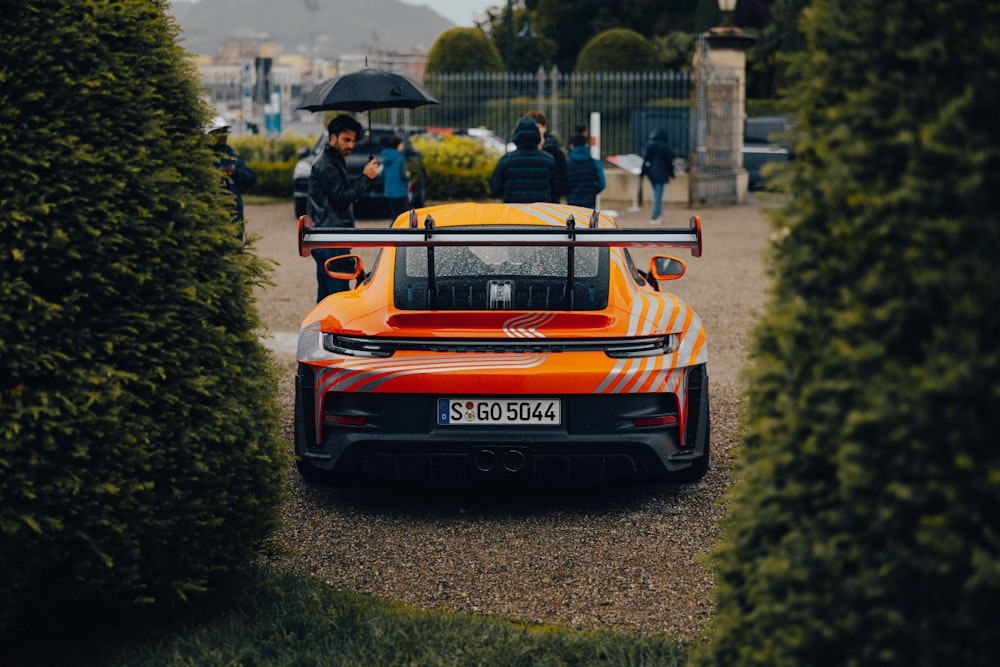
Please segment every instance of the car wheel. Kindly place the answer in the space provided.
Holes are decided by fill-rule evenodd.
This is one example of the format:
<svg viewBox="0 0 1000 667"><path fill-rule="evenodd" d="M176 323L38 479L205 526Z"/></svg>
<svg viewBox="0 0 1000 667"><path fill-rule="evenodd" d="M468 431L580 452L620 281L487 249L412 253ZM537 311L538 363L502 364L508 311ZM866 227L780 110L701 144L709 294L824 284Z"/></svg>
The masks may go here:
<svg viewBox="0 0 1000 667"><path fill-rule="evenodd" d="M296 460L296 466L299 473L303 478L311 482L326 484L330 484L334 481L335 477L332 471L325 470L315 467L306 458L298 457Z"/></svg>

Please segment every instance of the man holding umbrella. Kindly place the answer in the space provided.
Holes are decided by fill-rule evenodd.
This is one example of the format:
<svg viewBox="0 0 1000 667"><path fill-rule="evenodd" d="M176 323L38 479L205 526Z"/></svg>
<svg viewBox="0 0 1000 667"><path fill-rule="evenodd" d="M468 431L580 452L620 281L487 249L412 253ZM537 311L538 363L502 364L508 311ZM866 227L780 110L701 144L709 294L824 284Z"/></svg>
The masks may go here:
<svg viewBox="0 0 1000 667"><path fill-rule="evenodd" d="M349 115L338 115L328 124L329 144L313 165L308 183L307 213L312 219L315 227L342 227L353 228L355 224L353 206L369 189L378 169L377 161L373 158L366 164L361 175L353 179L348 176L345 159L353 150L359 134L363 132L363 126ZM330 278L327 274L324 265L329 258L351 253L349 248L312 249L311 254L317 264L317 303L330 294L349 289L349 281Z"/></svg>

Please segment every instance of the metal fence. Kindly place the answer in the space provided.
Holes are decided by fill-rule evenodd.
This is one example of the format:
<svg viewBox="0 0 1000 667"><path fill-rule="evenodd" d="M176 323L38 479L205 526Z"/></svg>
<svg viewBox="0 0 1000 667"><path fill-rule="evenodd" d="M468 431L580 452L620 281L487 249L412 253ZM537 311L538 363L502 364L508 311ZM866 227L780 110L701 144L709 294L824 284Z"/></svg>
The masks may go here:
<svg viewBox="0 0 1000 667"><path fill-rule="evenodd" d="M595 73L560 73L557 68L547 71L540 67L536 73L470 73L427 75L422 83L442 103L410 110L387 109L371 111L372 122L460 129L486 127L501 137L508 137L516 121L528 110L542 110L548 118L549 128L565 147L577 125L589 126L590 113L601 113L601 155L641 154L651 132L658 127L667 127L676 156L688 156L692 94L692 78L690 74L670 71Z"/></svg>

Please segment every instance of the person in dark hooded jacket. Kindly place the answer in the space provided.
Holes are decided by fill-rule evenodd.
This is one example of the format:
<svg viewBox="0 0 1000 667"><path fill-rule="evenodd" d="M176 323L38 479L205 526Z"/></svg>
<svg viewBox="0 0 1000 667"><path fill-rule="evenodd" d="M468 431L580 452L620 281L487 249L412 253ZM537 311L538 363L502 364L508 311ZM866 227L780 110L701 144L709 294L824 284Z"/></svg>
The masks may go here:
<svg viewBox="0 0 1000 667"><path fill-rule="evenodd" d="M496 166L490 180L491 197L502 199L506 203L558 202L558 176L555 160L546 152L540 148L541 134L535 121L528 118L521 118L515 126L512 139L517 149L501 157Z"/></svg>
<svg viewBox="0 0 1000 667"><path fill-rule="evenodd" d="M653 206L651 220L655 222L659 219L662 211L662 200L664 189L666 184L674 174L673 165L673 154L669 142L669 136L666 128L661 127L656 129L651 133L649 141L646 145L641 173L649 179L653 189Z"/></svg>
<svg viewBox="0 0 1000 667"><path fill-rule="evenodd" d="M556 160L557 182L558 190L554 191L553 201L558 202L569 190L569 185L567 167L567 158L554 135L548 131L547 118L543 112L536 110L525 112L523 117L533 119L538 126L542 137L541 148L552 156Z"/></svg>
<svg viewBox="0 0 1000 667"><path fill-rule="evenodd" d="M592 208L596 206L597 196L607 186L606 177L601 162L591 156L589 138L582 134L576 134L570 142L571 149L567 165L567 171L569 188L566 194L566 204Z"/></svg>

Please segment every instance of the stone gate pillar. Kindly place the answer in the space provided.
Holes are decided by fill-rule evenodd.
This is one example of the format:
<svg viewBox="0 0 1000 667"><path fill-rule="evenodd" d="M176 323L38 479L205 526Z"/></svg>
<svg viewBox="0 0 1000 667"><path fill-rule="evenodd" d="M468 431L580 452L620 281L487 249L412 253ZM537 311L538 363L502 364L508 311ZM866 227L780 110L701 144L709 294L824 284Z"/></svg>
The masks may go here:
<svg viewBox="0 0 1000 667"><path fill-rule="evenodd" d="M755 40L736 27L727 25L714 28L701 36L699 50L694 69L696 77L690 163L691 169L689 200L690 205L705 203L744 203L747 197L748 177L742 161L746 91L746 52Z"/></svg>

